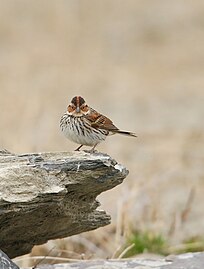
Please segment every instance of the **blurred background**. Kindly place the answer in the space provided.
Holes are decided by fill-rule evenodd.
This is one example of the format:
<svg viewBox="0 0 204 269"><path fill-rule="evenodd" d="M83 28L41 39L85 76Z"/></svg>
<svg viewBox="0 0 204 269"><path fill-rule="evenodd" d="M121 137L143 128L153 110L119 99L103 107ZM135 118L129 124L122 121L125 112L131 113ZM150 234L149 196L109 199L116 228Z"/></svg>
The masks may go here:
<svg viewBox="0 0 204 269"><path fill-rule="evenodd" d="M82 95L89 105L112 119L116 126L124 130L134 131L139 135L137 139L120 136L110 137L98 147L99 151L109 154L131 172L122 185L101 195L99 199L103 207L112 217L112 224L94 231L66 239L50 241L45 245L34 248L32 255L45 255L51 250L53 256L72 258L93 258L122 257L129 246L133 255L142 252L154 252L166 254L179 251L204 249L203 237L204 217L204 132L204 2L200 0L193 1L187 0L157 1L139 0L105 0L101 1L91 0L87 1L77 0L17 0L0 0L0 122L1 126L0 139L0 147L16 153L54 151L73 151L77 145L68 141L59 131L59 121L72 97L76 95ZM151 247L155 239L156 250ZM141 251L137 249L138 244L142 245ZM133 247L132 242L137 242Z"/></svg>

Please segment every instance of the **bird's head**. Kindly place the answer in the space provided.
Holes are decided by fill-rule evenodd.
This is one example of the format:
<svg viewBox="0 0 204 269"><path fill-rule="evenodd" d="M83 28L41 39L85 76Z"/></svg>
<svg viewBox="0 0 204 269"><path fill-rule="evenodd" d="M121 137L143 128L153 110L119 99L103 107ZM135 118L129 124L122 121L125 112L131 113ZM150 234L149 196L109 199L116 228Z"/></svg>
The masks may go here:
<svg viewBox="0 0 204 269"><path fill-rule="evenodd" d="M74 96L76 97L72 98L71 102L68 107L67 110L68 114L78 117L85 115L89 113L89 108L87 104L86 104L84 99L80 96Z"/></svg>

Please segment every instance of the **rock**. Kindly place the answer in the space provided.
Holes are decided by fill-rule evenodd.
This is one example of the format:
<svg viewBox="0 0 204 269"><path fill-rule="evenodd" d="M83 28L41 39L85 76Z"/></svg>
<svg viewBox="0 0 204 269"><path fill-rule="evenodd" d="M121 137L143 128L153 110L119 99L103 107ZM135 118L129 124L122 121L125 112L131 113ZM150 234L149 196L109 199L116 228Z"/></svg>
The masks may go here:
<svg viewBox="0 0 204 269"><path fill-rule="evenodd" d="M96 210L100 203L95 199L100 193L110 189L121 183L128 173L128 171L122 165L118 164L109 156L101 153L75 152L63 152L43 153L14 155L3 149L0 153L0 231L1 235L0 248L12 258L24 254L29 253L34 245L42 244L51 239L61 238L88 231L104 226L110 223L110 217L104 210Z"/></svg>
<svg viewBox="0 0 204 269"><path fill-rule="evenodd" d="M200 269L204 268L204 253L188 253L182 254L177 256L169 257L162 259L136 259L138 258L130 259L106 260L92 260L66 264L45 265L38 265L37 268L40 269L97 269L150 269L154 268L161 269Z"/></svg>
<svg viewBox="0 0 204 269"><path fill-rule="evenodd" d="M2 251L0 249L0 268L3 269L19 269L19 267L11 261L9 257Z"/></svg>

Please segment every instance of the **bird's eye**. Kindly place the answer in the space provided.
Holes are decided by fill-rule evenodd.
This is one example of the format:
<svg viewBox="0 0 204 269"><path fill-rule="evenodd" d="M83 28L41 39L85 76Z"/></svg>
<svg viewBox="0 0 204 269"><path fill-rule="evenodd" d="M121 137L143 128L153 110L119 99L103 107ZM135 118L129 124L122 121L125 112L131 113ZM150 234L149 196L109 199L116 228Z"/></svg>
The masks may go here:
<svg viewBox="0 0 204 269"><path fill-rule="evenodd" d="M71 112L75 110L75 106L72 104L70 104L67 109L69 113L70 112Z"/></svg>

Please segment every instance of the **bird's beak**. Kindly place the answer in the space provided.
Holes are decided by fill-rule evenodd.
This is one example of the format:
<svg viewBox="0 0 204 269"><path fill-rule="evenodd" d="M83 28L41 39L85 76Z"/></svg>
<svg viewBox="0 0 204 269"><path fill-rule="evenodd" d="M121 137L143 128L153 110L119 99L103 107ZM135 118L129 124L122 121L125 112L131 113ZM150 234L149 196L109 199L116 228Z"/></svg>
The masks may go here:
<svg viewBox="0 0 204 269"><path fill-rule="evenodd" d="M80 111L80 107L77 106L76 108L76 112L79 113Z"/></svg>

